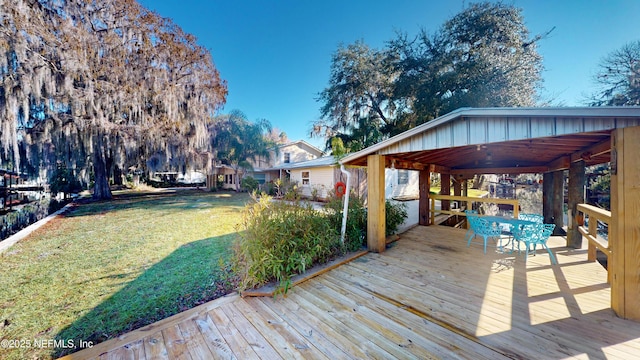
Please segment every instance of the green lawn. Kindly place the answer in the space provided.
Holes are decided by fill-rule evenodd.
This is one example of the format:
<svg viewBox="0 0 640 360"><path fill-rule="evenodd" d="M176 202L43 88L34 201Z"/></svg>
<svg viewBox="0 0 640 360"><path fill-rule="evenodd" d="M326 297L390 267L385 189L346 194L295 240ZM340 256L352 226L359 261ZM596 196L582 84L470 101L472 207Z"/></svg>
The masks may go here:
<svg viewBox="0 0 640 360"><path fill-rule="evenodd" d="M31 345L21 349L7 349L6 342L0 349L0 359L44 358L55 357L78 350L33 345L34 340L54 340L77 346L81 341L99 342L159 320L215 298L229 291L230 287L226 265L231 255L231 247L244 205L249 198L246 194L218 193L185 190L174 193L144 193L130 192L116 193L113 201L81 204L61 218L56 219L0 255L0 339L30 341Z"/></svg>
<svg viewBox="0 0 640 360"><path fill-rule="evenodd" d="M481 197L487 194L487 191L484 191L476 189L468 189L468 196L471 197ZM439 186L433 186L430 188L430 192L433 193L439 194L441 190ZM453 195L453 188L451 188L450 194Z"/></svg>

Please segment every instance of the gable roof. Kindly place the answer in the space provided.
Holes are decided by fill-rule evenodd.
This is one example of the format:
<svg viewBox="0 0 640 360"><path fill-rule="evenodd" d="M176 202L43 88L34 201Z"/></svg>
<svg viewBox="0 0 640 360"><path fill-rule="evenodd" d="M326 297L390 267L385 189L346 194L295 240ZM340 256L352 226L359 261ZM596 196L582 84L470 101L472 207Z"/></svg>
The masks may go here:
<svg viewBox="0 0 640 360"><path fill-rule="evenodd" d="M304 140L298 140L296 141L292 141L287 143L281 144L279 144L275 147L279 148L283 148L288 146L297 145L301 145L308 148L312 151L317 153L319 155L317 156L322 156L325 152L307 142Z"/></svg>
<svg viewBox="0 0 640 360"><path fill-rule="evenodd" d="M549 108L462 108L447 114L343 158L340 163L347 165L365 166L367 156L375 154L386 155L388 164L393 163L396 167L420 170L432 165L450 169L452 173L459 172L489 173L528 172L542 172L566 168L582 151L588 165L610 161L610 134L613 129L640 125L640 107L605 107Z"/></svg>
<svg viewBox="0 0 640 360"><path fill-rule="evenodd" d="M269 170L286 170L306 168L324 167L331 166L336 166L338 163L334 156L327 156L305 161L298 162L292 163L285 163L271 169Z"/></svg>

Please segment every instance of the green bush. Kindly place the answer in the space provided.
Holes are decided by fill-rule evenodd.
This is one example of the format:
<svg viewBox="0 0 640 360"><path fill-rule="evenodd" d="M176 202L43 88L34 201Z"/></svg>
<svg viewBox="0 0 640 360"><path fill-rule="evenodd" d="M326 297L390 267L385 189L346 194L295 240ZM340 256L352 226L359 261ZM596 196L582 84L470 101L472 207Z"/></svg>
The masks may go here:
<svg viewBox="0 0 640 360"><path fill-rule="evenodd" d="M299 187L297 182L293 181L285 181L282 190L284 194L284 199L290 201L296 201L301 199L301 188Z"/></svg>
<svg viewBox="0 0 640 360"><path fill-rule="evenodd" d="M250 176L246 176L242 178L241 187L244 191L253 192L259 189L259 184L257 180Z"/></svg>
<svg viewBox="0 0 640 360"><path fill-rule="evenodd" d="M366 243L367 213L363 199L353 194L350 197L344 245L340 241L340 233L342 224L343 204L342 199L332 197L322 212L314 210L308 202L288 202L272 201L272 197L264 194L258 199L254 193L253 197L255 201L245 207L235 248L236 257L235 269L240 278L240 290L257 287L274 280L278 282L277 292L286 293L290 285L290 280L293 275L304 273L308 268L323 263L346 252L361 250ZM398 227L407 217L406 206L401 203L394 203L386 201L387 219L387 235L395 233Z"/></svg>
<svg viewBox="0 0 640 360"><path fill-rule="evenodd" d="M49 200L49 198L44 198L44 199L24 205L15 210L0 216L0 241L16 233L22 229L44 218L51 213L52 213L63 207L68 201Z"/></svg>
<svg viewBox="0 0 640 360"><path fill-rule="evenodd" d="M349 199L349 204L346 228L345 233L345 247L346 251L354 251L362 249L366 242L367 220L367 211L364 205L364 200L352 193ZM341 231L343 216L343 199L332 196L326 205L327 215L333 227Z"/></svg>
<svg viewBox="0 0 640 360"><path fill-rule="evenodd" d="M54 196L61 192L64 193L67 199L72 193L77 193L82 191L83 189L82 185L79 180L75 177L74 172L70 169L63 165L59 165L56 169L49 180L50 190L52 196Z"/></svg>
<svg viewBox="0 0 640 360"><path fill-rule="evenodd" d="M367 211L364 205L364 200L356 196L352 193L349 200L349 206L345 236L345 245L348 251L354 251L359 249L366 244L367 226ZM408 215L405 204L403 203L386 200L385 204L386 218L385 227L387 236L397 233L398 228L406 219ZM333 225L341 229L342 224L343 204L343 200L333 196L326 206L327 209L331 209L329 216Z"/></svg>
<svg viewBox="0 0 640 360"><path fill-rule="evenodd" d="M252 204L248 204L245 209L235 249L236 255L235 268L240 277L240 290L257 287L274 280L278 282L277 292L286 293L290 285L290 280L293 275L303 273L315 264L327 262L332 258L344 252L340 243L339 228L335 228L325 216L312 208L309 204L299 203L274 202L270 196L264 194Z"/></svg>
<svg viewBox="0 0 640 360"><path fill-rule="evenodd" d="M400 225L405 221L408 216L406 208L407 208L406 204L399 202L393 202L387 199L385 203L386 219L386 235L388 236L396 233Z"/></svg>

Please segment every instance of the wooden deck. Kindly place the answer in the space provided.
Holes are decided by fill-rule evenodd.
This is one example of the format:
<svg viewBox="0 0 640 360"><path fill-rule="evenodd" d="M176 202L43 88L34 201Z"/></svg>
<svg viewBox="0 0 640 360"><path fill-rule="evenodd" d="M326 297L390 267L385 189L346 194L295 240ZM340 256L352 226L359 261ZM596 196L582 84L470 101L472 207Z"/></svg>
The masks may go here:
<svg viewBox="0 0 640 360"><path fill-rule="evenodd" d="M320 359L383 358L543 359L630 359L640 357L640 323L618 319L610 308L610 291L605 270L597 263L587 263L587 250L567 250L563 238L551 238L550 243L560 265L551 266L547 252L540 250L525 263L523 255L497 253L495 249L485 256L479 243L466 248L463 230L435 226L419 227L410 230L382 254L368 254L295 287L285 298L242 298L236 295L228 296L72 355L67 358L134 359L178 358L191 359L228 358L249 359L303 358Z"/></svg>

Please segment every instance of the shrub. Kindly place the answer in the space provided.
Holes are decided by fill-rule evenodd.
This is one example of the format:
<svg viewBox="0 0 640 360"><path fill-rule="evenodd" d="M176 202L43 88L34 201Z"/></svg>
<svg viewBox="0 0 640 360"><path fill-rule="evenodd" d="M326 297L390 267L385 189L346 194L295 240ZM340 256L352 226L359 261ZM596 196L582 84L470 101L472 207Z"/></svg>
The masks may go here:
<svg viewBox="0 0 640 360"><path fill-rule="evenodd" d="M345 247L346 251L354 251L359 250L365 245L367 226L367 212L364 206L364 199L350 193L347 221L345 233ZM327 215L333 227L340 231L342 226L343 216L343 199L332 196L326 205Z"/></svg>
<svg viewBox="0 0 640 360"><path fill-rule="evenodd" d="M339 229L334 228L326 216L316 211L307 203L298 203L274 202L270 196L263 194L260 199L254 198L256 202L247 205L244 211L241 226L235 248L236 256L235 268L240 277L240 290L261 286L273 280L278 282L276 293L286 293L290 285L290 280L293 275L302 273L315 264L323 263L344 252L340 242Z"/></svg>
<svg viewBox="0 0 640 360"><path fill-rule="evenodd" d="M388 236L396 233L400 225L405 221L408 216L406 208L407 208L406 204L399 202L393 202L387 199L385 203L386 219L386 235Z"/></svg>
<svg viewBox="0 0 640 360"><path fill-rule="evenodd" d="M242 178L241 187L244 191L253 192L257 190L259 186L259 184L257 180L250 176L246 176Z"/></svg>
<svg viewBox="0 0 640 360"><path fill-rule="evenodd" d="M352 193L350 197L344 245L340 241L340 234L342 223L343 201L333 196L327 204L324 212L315 211L308 202L288 202L272 201L272 197L264 194L258 199L254 192L252 196L255 201L245 207L235 248L235 269L240 278L240 290L257 287L274 280L278 282L276 293L286 293L290 285L290 280L293 275L303 273L314 265L324 263L348 251L361 250L366 243L367 211L364 205L364 200ZM394 203L386 201L387 219L387 235L395 233L398 227L407 217L406 206L402 203Z"/></svg>
<svg viewBox="0 0 640 360"><path fill-rule="evenodd" d="M349 206L345 236L345 245L348 251L354 251L359 249L365 245L367 232L367 211L364 205L364 200L356 196L352 193L349 200ZM387 236L397 233L398 228L406 219L408 215L405 204L403 203L386 200L385 204L386 218L385 226ZM343 200L333 196L326 207L331 210L329 215L334 225L341 229L342 224L343 204Z"/></svg>
<svg viewBox="0 0 640 360"><path fill-rule="evenodd" d="M301 190L297 182L285 181L282 188L281 189L284 193L284 199L290 201L296 201L301 199Z"/></svg>
<svg viewBox="0 0 640 360"><path fill-rule="evenodd" d="M59 193L64 193L67 199L71 193L77 193L83 190L82 184L80 182L75 176L73 171L67 168L63 165L59 165L56 169L49 180L50 190L51 194L54 196Z"/></svg>
<svg viewBox="0 0 640 360"><path fill-rule="evenodd" d="M61 208L70 201L63 201L51 200L48 198L44 198L44 199L21 206L15 211L9 212L1 216L0 217L0 241L16 233L22 229L42 219Z"/></svg>

